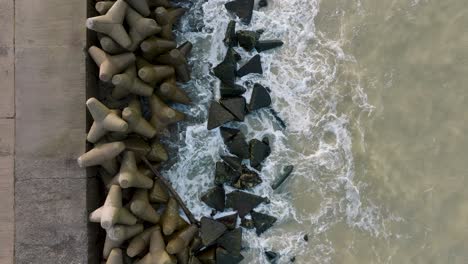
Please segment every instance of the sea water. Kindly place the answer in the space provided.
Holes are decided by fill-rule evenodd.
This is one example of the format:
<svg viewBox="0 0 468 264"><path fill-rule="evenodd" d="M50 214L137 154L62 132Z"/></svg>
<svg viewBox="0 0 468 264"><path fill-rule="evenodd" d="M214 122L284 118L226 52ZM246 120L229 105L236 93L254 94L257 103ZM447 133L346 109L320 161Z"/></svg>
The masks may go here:
<svg viewBox="0 0 468 264"><path fill-rule="evenodd" d="M467 110L468 34L468 3L463 0L289 0L268 0L268 7L255 10L250 26L237 23L237 29L264 30L261 39L282 39L283 47L261 53L264 75L247 75L237 81L249 89L244 96L249 100L253 82L271 88L272 106L288 126L284 130L266 109L248 115L245 122L228 124L245 132L247 140L266 137L270 139L272 150L261 171L263 183L250 192L270 198L271 202L256 209L279 218L274 227L258 237L253 230L244 230L244 263L268 263L263 252L269 249L282 255L278 263L289 263L294 256L297 263L468 263L468 192L464 191L468 171L466 163L468 143L465 135L468 127ZM210 215L211 209L200 202L200 195L213 186L215 163L227 152L218 129L206 130L207 111L211 100L219 99L219 81L211 73L211 69L222 61L226 51L223 41L227 23L234 18L224 8L225 0L196 0L185 4L191 7L189 14L181 21L179 41L188 40L194 44L190 62L193 66L193 81L184 86L195 101L190 107L179 107L190 117L179 137L177 161L163 173L169 178L197 217ZM290 164L295 166L293 174L278 190L273 191L270 186L283 167ZM238 48L244 63L255 54Z"/></svg>

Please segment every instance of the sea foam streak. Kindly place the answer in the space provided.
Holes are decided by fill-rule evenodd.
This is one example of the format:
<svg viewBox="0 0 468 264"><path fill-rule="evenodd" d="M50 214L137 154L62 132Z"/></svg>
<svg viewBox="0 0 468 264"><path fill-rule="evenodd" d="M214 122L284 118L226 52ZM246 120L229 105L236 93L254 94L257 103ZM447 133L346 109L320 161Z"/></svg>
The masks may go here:
<svg viewBox="0 0 468 264"><path fill-rule="evenodd" d="M315 0L269 1L269 8L254 12L252 23L248 27L239 23L237 29L265 29L262 39L281 39L286 43L282 48L262 53L263 76L244 76L238 83L257 82L272 89L273 107L289 126L282 131L271 114L264 110L249 115L244 123L232 125L242 129L248 140L268 136L272 147L272 154L266 161L261 173L264 183L251 191L256 194L269 197L271 204L258 206L257 210L269 213L278 218L277 225L259 238L252 230L244 230L244 243L247 248L245 263L268 263L263 253L264 249L277 251L283 256L279 263L287 263L292 256L299 256L307 252L318 263L329 263L334 252L333 244L320 236L339 222L346 222L350 228L357 227L379 237L384 232L379 208L366 200L360 193L361 185L354 180L354 163L350 130L350 119L345 112L336 110L343 98L342 90L335 84L339 63L354 60L341 50L339 41L328 40L316 30L314 20L318 12L319 2ZM223 41L226 26L232 18L224 8L225 0L194 1L190 14L182 22L182 32L179 36L194 43L191 59L193 66L193 81L186 86L195 102L191 107L181 109L192 117L186 128L186 133L180 136L181 142L178 161L163 174L169 178L197 217L210 214L211 209L200 202L199 196L213 185L215 162L220 160L220 155L227 153L218 130L207 131L206 126L207 111L210 99L219 99L219 81L209 74L211 68L222 60L226 51ZM269 187L284 165L295 165L294 174L280 190L275 192ZM371 109L361 88L357 84L353 90L353 111L367 111ZM239 48L239 52L243 58L241 65L256 52L248 53ZM203 19L204 28L199 32L194 31L198 20ZM298 208L305 203L316 204L313 208ZM302 238L307 232L311 237L308 245ZM247 85L249 90L245 95L246 99L250 97L251 85Z"/></svg>

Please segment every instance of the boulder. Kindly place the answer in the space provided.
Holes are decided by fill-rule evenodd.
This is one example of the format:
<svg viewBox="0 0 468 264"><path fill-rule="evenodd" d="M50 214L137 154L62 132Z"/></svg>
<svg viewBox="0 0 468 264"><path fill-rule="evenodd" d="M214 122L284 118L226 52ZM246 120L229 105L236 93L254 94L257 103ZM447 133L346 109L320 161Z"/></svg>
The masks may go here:
<svg viewBox="0 0 468 264"><path fill-rule="evenodd" d="M232 208L237 211L240 217L242 218L259 205L263 202L268 202L268 199L260 196L241 191L234 191L226 195L226 208Z"/></svg>
<svg viewBox="0 0 468 264"><path fill-rule="evenodd" d="M250 101L248 107L249 111L252 111L271 106L272 100L271 102L271 97L267 89L258 83L254 84L254 85Z"/></svg>
<svg viewBox="0 0 468 264"><path fill-rule="evenodd" d="M242 132L238 132L232 139L232 140L226 143L228 150L233 154L237 156L242 159L248 159L249 157L249 146L246 141L245 137Z"/></svg>
<svg viewBox="0 0 468 264"><path fill-rule="evenodd" d="M242 161L240 158L233 156L221 156L222 160L233 169L240 172L242 171Z"/></svg>
<svg viewBox="0 0 468 264"><path fill-rule="evenodd" d="M263 7L267 7L268 5L268 4L267 0L260 0L258 4L258 5L261 9Z"/></svg>
<svg viewBox="0 0 468 264"><path fill-rule="evenodd" d="M196 256L199 261L204 264L216 264L216 247L210 247L206 249L205 249L202 251Z"/></svg>
<svg viewBox="0 0 468 264"><path fill-rule="evenodd" d="M220 247L219 246L216 250L216 263L219 264L236 264L241 262L244 258L241 254L232 254L230 253L226 250Z"/></svg>
<svg viewBox="0 0 468 264"><path fill-rule="evenodd" d="M245 218L241 219L241 224L239 225L247 229L254 229L255 227L254 223L252 219L248 219Z"/></svg>
<svg viewBox="0 0 468 264"><path fill-rule="evenodd" d="M246 101L244 97L232 97L234 98L222 99L220 100L220 104L225 108L233 115L235 116L236 120L240 121L244 121L246 112Z"/></svg>
<svg viewBox="0 0 468 264"><path fill-rule="evenodd" d="M232 97L235 96L239 96L245 93L246 91L247 90L243 87L239 85L228 86L222 85L221 84L220 93L222 98Z"/></svg>
<svg viewBox="0 0 468 264"><path fill-rule="evenodd" d="M236 76L238 56L236 55L237 53L231 48L229 48L223 61L214 68L213 71L214 75L220 79L222 83L228 86L233 87L235 82Z"/></svg>
<svg viewBox="0 0 468 264"><path fill-rule="evenodd" d="M254 73L259 74L263 74L262 66L261 62L261 58L259 54L258 54L253 57L237 71L237 75L238 77L242 77L249 74Z"/></svg>
<svg viewBox="0 0 468 264"><path fill-rule="evenodd" d="M280 40L258 40L255 45L255 50L256 48L257 52L261 52L272 49L278 47L282 46L284 43Z"/></svg>
<svg viewBox="0 0 468 264"><path fill-rule="evenodd" d="M220 129L221 135L225 143L226 143L232 140L240 131L239 129L230 128L226 127L221 127Z"/></svg>
<svg viewBox="0 0 468 264"><path fill-rule="evenodd" d="M222 223L230 230L232 230L236 228L237 224L238 213L234 213L234 214L227 215L216 219L215 220Z"/></svg>
<svg viewBox="0 0 468 264"><path fill-rule="evenodd" d="M255 226L257 235L259 236L267 230L273 226L273 225L277 220L275 217L265 214L252 211L251 214L254 225Z"/></svg>
<svg viewBox="0 0 468 264"><path fill-rule="evenodd" d="M283 183L291 174L294 168L294 166L292 165L288 165L284 167L280 175L277 180L274 181L271 186L273 190L275 190L280 187Z"/></svg>
<svg viewBox="0 0 468 264"><path fill-rule="evenodd" d="M259 32L255 31L244 30L240 30L236 32L236 37L239 45L247 51L252 51L256 46L256 44L259 40L260 36Z"/></svg>
<svg viewBox="0 0 468 264"><path fill-rule="evenodd" d="M225 8L230 12L233 13L240 18L242 22L246 24L250 24L253 12L254 4L254 0L235 0L225 4Z"/></svg>
<svg viewBox="0 0 468 264"><path fill-rule="evenodd" d="M232 47L237 46L238 43L235 29L236 27L236 22L233 20L231 20L228 25L226 31L224 40L223 40L226 46L228 47Z"/></svg>
<svg viewBox="0 0 468 264"><path fill-rule="evenodd" d="M202 217L201 221L200 236L202 240L203 245L208 246L214 243L218 238L222 236L227 229L225 225L215 220L206 217Z"/></svg>
<svg viewBox="0 0 468 264"><path fill-rule="evenodd" d="M212 100L211 105L209 111L208 121L208 125L207 126L208 130L211 130L220 126L226 123L234 120L235 118L230 112L223 107L217 102Z"/></svg>
<svg viewBox="0 0 468 264"><path fill-rule="evenodd" d="M220 246L225 249L230 253L235 255L239 255L242 248L242 228L238 228L231 231L227 232L219 238L218 238L217 242L218 246Z"/></svg>
<svg viewBox="0 0 468 264"><path fill-rule="evenodd" d="M278 253L271 251L265 251L265 254L268 261L273 264L276 264L278 260L280 255Z"/></svg>
<svg viewBox="0 0 468 264"><path fill-rule="evenodd" d="M220 212L224 211L225 207L225 191L223 187L221 186L215 186L202 195L201 199L204 203L210 207L215 209Z"/></svg>
<svg viewBox="0 0 468 264"><path fill-rule="evenodd" d="M262 141L260 141L256 139L252 139L249 144L250 146L250 165L255 168L259 169L261 164L271 153L271 149L269 145Z"/></svg>
<svg viewBox="0 0 468 264"><path fill-rule="evenodd" d="M247 169L249 168L244 167L238 181L232 186L239 189L250 189L262 183L262 180L258 174L254 171Z"/></svg>
<svg viewBox="0 0 468 264"><path fill-rule="evenodd" d="M217 162L216 164L215 177L215 184L218 185L228 184L231 185L238 181L238 180L240 176L240 172L234 170L224 162Z"/></svg>

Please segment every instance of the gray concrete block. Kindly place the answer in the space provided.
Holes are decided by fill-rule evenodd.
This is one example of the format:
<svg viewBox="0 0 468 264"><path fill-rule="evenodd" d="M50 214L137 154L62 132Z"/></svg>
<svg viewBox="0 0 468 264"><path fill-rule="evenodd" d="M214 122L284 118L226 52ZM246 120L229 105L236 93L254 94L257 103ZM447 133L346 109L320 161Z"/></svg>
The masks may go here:
<svg viewBox="0 0 468 264"><path fill-rule="evenodd" d="M16 206L16 230L15 255L17 264L28 263L57 263L78 264L87 263L87 221L86 198L86 179L30 179L16 182L16 194L15 198Z"/></svg>

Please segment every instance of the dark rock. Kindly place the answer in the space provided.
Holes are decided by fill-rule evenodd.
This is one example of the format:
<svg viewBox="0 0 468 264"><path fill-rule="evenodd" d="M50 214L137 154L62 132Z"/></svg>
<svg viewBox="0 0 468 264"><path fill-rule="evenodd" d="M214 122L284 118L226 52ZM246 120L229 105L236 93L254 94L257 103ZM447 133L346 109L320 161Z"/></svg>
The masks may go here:
<svg viewBox="0 0 468 264"><path fill-rule="evenodd" d="M242 159L248 159L249 157L249 146L246 141L245 136L240 132L235 136L234 136L232 140L226 143L228 150L233 154L237 156Z"/></svg>
<svg viewBox="0 0 468 264"><path fill-rule="evenodd" d="M291 257L290 260L291 262L295 262L296 261L296 257Z"/></svg>
<svg viewBox="0 0 468 264"><path fill-rule="evenodd" d="M284 182L291 174L294 168L294 166L292 165L288 165L284 167L282 172L278 179L274 181L271 186L273 190L275 190L281 186Z"/></svg>
<svg viewBox="0 0 468 264"><path fill-rule="evenodd" d="M271 149L269 145L262 141L256 140L258 139L252 139L249 144L250 146L250 165L255 168L258 169L263 161L271 154Z"/></svg>
<svg viewBox="0 0 468 264"><path fill-rule="evenodd" d="M202 263L198 258L194 256L190 256L189 264L202 264Z"/></svg>
<svg viewBox="0 0 468 264"><path fill-rule="evenodd" d="M216 247L210 247L206 249L205 249L197 255L198 260L202 263L205 264L216 264Z"/></svg>
<svg viewBox="0 0 468 264"><path fill-rule="evenodd" d="M237 75L238 77L242 77L251 73L263 74L262 66L261 62L261 58L259 54L258 54L253 57L243 66L237 71Z"/></svg>
<svg viewBox="0 0 468 264"><path fill-rule="evenodd" d="M257 43L260 37L260 35L258 32L254 31L243 30L239 30L236 34L237 39L239 46L243 47L246 51L251 51L256 47L256 43Z"/></svg>
<svg viewBox="0 0 468 264"><path fill-rule="evenodd" d="M263 7L267 7L268 5L268 4L267 0L260 0L258 4L258 5L260 8Z"/></svg>
<svg viewBox="0 0 468 264"><path fill-rule="evenodd" d="M270 112L278 123L279 123L282 128L285 129L286 127L286 126L285 122L281 119L276 111L272 108L269 108Z"/></svg>
<svg viewBox="0 0 468 264"><path fill-rule="evenodd" d="M227 3L226 2L225 7L228 11L233 13L241 19L243 23L248 24L252 21L251 20L253 12L254 4L254 0L235 0Z"/></svg>
<svg viewBox="0 0 468 264"><path fill-rule="evenodd" d="M223 107L217 102L212 100L211 105L209 111L208 121L208 125L207 126L208 130L211 130L220 126L226 123L234 120L235 118L230 112Z"/></svg>
<svg viewBox="0 0 468 264"><path fill-rule="evenodd" d="M190 248L191 252L195 252L200 250L203 246L203 244L200 237L198 236L199 235L195 236L190 244Z"/></svg>
<svg viewBox="0 0 468 264"><path fill-rule="evenodd" d="M226 31L224 42L226 46L231 47L237 46L238 41L237 38L235 29L236 27L236 22L232 20L231 20L228 25Z"/></svg>
<svg viewBox="0 0 468 264"><path fill-rule="evenodd" d="M266 255L268 261L273 264L277 262L279 258L279 254L275 252L271 251L265 251L265 255Z"/></svg>
<svg viewBox="0 0 468 264"><path fill-rule="evenodd" d="M216 263L219 264L236 264L241 262L244 258L241 254L232 254L230 253L226 250L220 247L219 246L216 250Z"/></svg>
<svg viewBox="0 0 468 264"><path fill-rule="evenodd" d="M212 188L205 193L201 198L201 199L204 203L212 208L213 208L220 212L224 211L225 207L225 191L223 187L221 186L217 186L213 188Z"/></svg>
<svg viewBox="0 0 468 264"><path fill-rule="evenodd" d="M271 102L271 97L267 89L258 83L254 84L254 85L250 101L248 107L249 111L252 111L271 106L272 100Z"/></svg>
<svg viewBox="0 0 468 264"><path fill-rule="evenodd" d="M228 110L231 114L235 116L235 118L239 121L244 121L245 116L246 112L246 101L244 97L232 97L234 98L222 99L220 100L220 104Z"/></svg>
<svg viewBox="0 0 468 264"><path fill-rule="evenodd" d="M261 52L272 49L278 47L282 46L284 43L280 40L258 40L255 45L255 50L256 48L257 52Z"/></svg>
<svg viewBox="0 0 468 264"><path fill-rule="evenodd" d="M227 232L219 238L218 238L217 242L218 246L220 246L227 250L230 253L235 255L239 255L242 248L242 228L237 228L237 229Z"/></svg>
<svg viewBox="0 0 468 264"><path fill-rule="evenodd" d="M236 96L239 96L245 93L246 91L247 90L243 87L239 85L229 86L224 86L222 85L220 89L221 97L224 98Z"/></svg>
<svg viewBox="0 0 468 264"><path fill-rule="evenodd" d="M218 162L216 163L215 176L215 184L218 185L228 184L231 185L237 182L240 176L240 172L236 171L233 169L227 164L223 162Z"/></svg>
<svg viewBox="0 0 468 264"><path fill-rule="evenodd" d="M273 224L278 220L274 217L266 214L259 213L252 210L251 214L256 230L256 232L258 236L260 235L273 226Z"/></svg>
<svg viewBox="0 0 468 264"><path fill-rule="evenodd" d="M244 167L238 181L232 186L239 189L250 189L262 183L262 180L258 174L254 171L247 169L249 168Z"/></svg>
<svg viewBox="0 0 468 264"><path fill-rule="evenodd" d="M309 237L308 234L305 234L303 238L304 240L304 241L308 242L309 241Z"/></svg>
<svg viewBox="0 0 468 264"><path fill-rule="evenodd" d="M252 219L248 219L244 218L242 220L241 218L241 223L240 225L245 228L248 229L254 229L255 227L254 223Z"/></svg>
<svg viewBox="0 0 468 264"><path fill-rule="evenodd" d="M233 169L240 172L242 171L242 161L240 158L232 156L221 156L221 157L226 164L227 164Z"/></svg>
<svg viewBox="0 0 468 264"><path fill-rule="evenodd" d="M220 79L225 85L232 87L235 85L236 73L237 68L238 54L231 48L229 48L223 61L214 68L213 71L214 75Z"/></svg>
<svg viewBox="0 0 468 264"><path fill-rule="evenodd" d="M232 208L237 211L240 217L242 218L259 205L263 202L267 202L269 199L242 191L234 191L226 195L226 208Z"/></svg>
<svg viewBox="0 0 468 264"><path fill-rule="evenodd" d="M215 220L206 217L202 217L201 222L200 232L200 236L202 240L202 242L205 246L209 246L210 245L218 239L227 229L225 225Z"/></svg>
<svg viewBox="0 0 468 264"><path fill-rule="evenodd" d="M221 127L220 129L221 135L225 143L230 141L241 131L238 129L230 128L226 127Z"/></svg>
<svg viewBox="0 0 468 264"><path fill-rule="evenodd" d="M232 230L236 228L237 224L238 213L234 213L234 214L227 215L216 219L215 220L222 223L230 230Z"/></svg>
<svg viewBox="0 0 468 264"><path fill-rule="evenodd" d="M190 41L186 41L178 47L177 48L182 54L183 56L187 58L191 51L193 47L193 45Z"/></svg>

